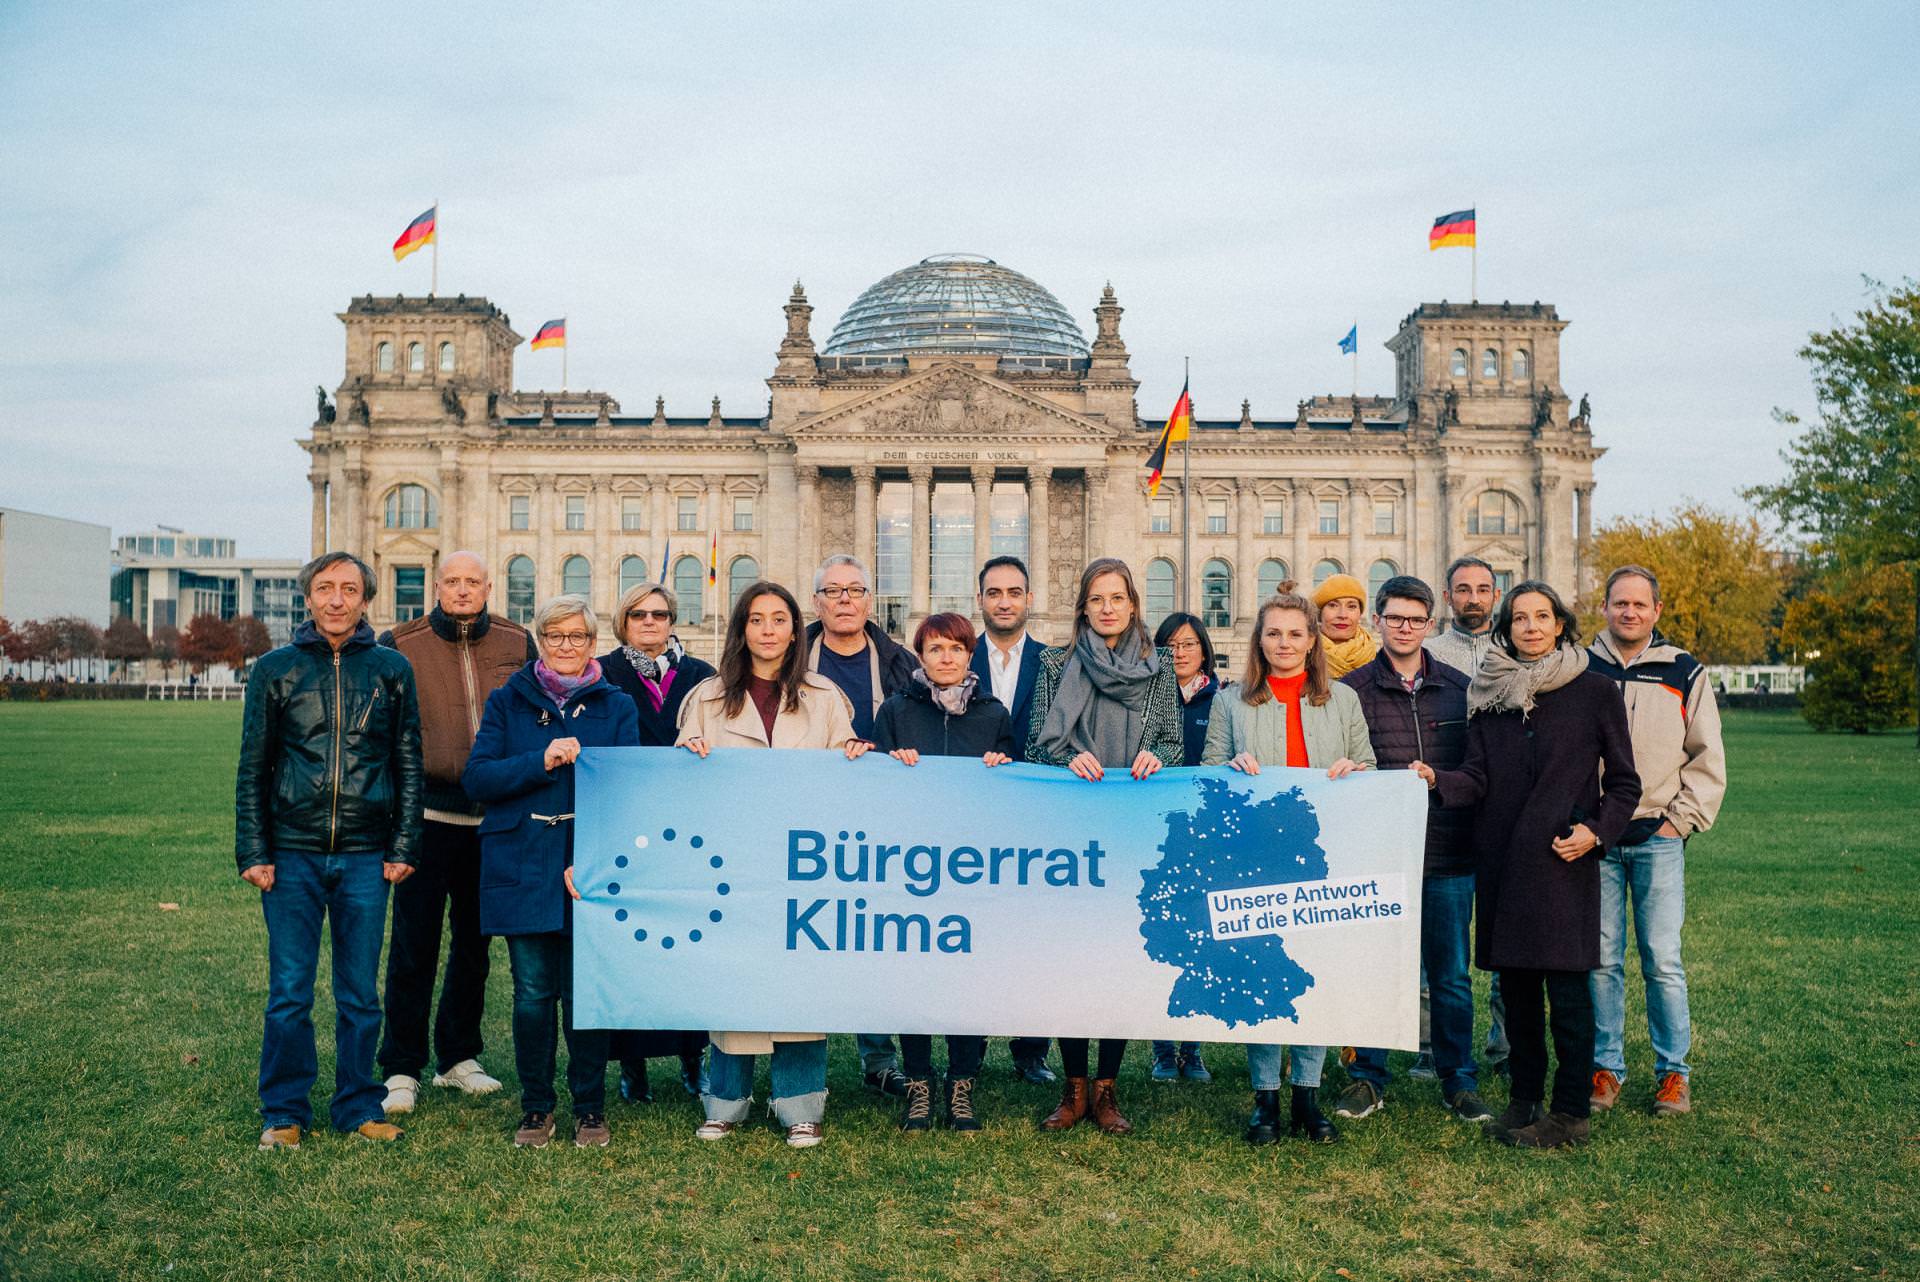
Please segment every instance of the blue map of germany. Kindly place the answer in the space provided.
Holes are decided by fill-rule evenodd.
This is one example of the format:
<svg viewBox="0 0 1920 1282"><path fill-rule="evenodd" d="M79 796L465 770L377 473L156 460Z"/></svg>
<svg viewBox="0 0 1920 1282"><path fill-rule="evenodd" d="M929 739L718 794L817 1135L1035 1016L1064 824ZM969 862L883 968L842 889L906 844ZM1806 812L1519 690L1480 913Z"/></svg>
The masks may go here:
<svg viewBox="0 0 1920 1282"><path fill-rule="evenodd" d="M1170 812L1160 861L1143 873L1141 933L1150 959L1180 968L1168 1001L1168 1016L1209 1015L1230 1025L1258 1023L1278 1017L1297 1018L1295 1002L1316 980L1287 953L1282 939L1272 935L1226 940L1215 939L1205 897L1210 889L1326 879L1328 868L1314 809L1295 788L1258 802L1221 780L1201 780L1198 812Z"/></svg>

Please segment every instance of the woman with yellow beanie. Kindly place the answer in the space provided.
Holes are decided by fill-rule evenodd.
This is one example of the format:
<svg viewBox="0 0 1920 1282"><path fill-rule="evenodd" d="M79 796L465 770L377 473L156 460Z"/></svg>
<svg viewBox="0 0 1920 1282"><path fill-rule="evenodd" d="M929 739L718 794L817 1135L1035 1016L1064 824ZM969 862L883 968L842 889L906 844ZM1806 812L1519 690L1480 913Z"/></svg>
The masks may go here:
<svg viewBox="0 0 1920 1282"><path fill-rule="evenodd" d="M1341 573L1331 575L1316 588L1311 599L1318 612L1328 676L1335 680L1371 662L1379 650L1378 641L1361 625L1366 611L1365 589L1355 577Z"/></svg>

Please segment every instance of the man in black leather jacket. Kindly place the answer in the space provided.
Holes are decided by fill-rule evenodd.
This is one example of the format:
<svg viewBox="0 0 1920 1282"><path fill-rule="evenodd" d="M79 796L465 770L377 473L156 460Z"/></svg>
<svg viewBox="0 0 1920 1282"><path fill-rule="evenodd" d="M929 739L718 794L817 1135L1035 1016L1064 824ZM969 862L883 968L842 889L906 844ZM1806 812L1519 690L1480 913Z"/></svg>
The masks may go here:
<svg viewBox="0 0 1920 1282"><path fill-rule="evenodd" d="M241 877L260 890L268 934L269 984L259 1081L263 1122L261 1148L293 1148L312 1123L310 1092L318 1073L311 1013L322 925L331 919L338 1062L329 1119L336 1130L375 1140L396 1140L402 1132L384 1119L382 1087L373 1076L374 1051L382 1022L377 980L389 885L403 881L415 868L422 824L423 776L419 714L412 668L398 652L379 647L363 616L375 588L369 567L347 552L330 552L304 566L298 580L312 618L298 627L291 642L256 661L247 684L236 792L236 857Z"/></svg>

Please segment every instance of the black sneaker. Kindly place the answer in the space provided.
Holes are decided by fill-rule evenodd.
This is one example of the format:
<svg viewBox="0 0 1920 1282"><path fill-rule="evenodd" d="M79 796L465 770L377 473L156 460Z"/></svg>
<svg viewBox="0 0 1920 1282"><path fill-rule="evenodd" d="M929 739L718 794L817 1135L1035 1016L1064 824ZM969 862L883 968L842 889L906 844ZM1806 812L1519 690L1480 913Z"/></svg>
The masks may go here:
<svg viewBox="0 0 1920 1282"><path fill-rule="evenodd" d="M1352 1120L1365 1118L1382 1109L1385 1102L1382 1094L1372 1082L1355 1078L1338 1096L1333 1110L1336 1116Z"/></svg>
<svg viewBox="0 0 1920 1282"><path fill-rule="evenodd" d="M975 1114L972 1101L974 1080L970 1078L955 1078L948 1081L946 1108L946 1127L952 1131L972 1133L981 1130L981 1124Z"/></svg>
<svg viewBox="0 0 1920 1282"><path fill-rule="evenodd" d="M1468 1089L1454 1093L1446 1099L1446 1103L1448 1108L1457 1119L1470 1123L1484 1123L1493 1120L1493 1113L1475 1091Z"/></svg>
<svg viewBox="0 0 1920 1282"><path fill-rule="evenodd" d="M1014 1060L1014 1071L1016 1076L1027 1083L1037 1085L1046 1085L1054 1083L1058 1078L1045 1063L1044 1057L1023 1057Z"/></svg>
<svg viewBox="0 0 1920 1282"><path fill-rule="evenodd" d="M901 1124L903 1131L912 1132L922 1132L930 1129L932 1122L932 1107L931 1082L927 1079L902 1079L904 1083L905 1111Z"/></svg>
<svg viewBox="0 0 1920 1282"><path fill-rule="evenodd" d="M907 1094L907 1079L896 1068L889 1067L863 1074L864 1085L886 1096L903 1097Z"/></svg>

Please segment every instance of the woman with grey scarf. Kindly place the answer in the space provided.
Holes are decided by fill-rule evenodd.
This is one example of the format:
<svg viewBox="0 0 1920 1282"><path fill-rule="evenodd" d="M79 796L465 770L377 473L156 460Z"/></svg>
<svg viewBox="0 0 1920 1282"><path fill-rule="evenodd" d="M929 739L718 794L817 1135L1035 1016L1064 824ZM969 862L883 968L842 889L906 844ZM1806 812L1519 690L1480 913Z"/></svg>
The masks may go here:
<svg viewBox="0 0 1920 1282"><path fill-rule="evenodd" d="M1580 647L1577 621L1549 584L1529 580L1508 593L1493 624L1494 642L1468 691L1468 754L1458 770L1436 770L1420 761L1410 765L1447 807L1474 807L1476 964L1499 975L1512 1045L1510 1105L1488 1128L1494 1138L1519 1147L1555 1148L1587 1140L1595 1025L1589 981L1600 960L1600 855L1630 823L1641 792L1622 695L1614 682L1587 669L1588 652ZM1557 1068L1547 1095L1548 1013Z"/></svg>
<svg viewBox="0 0 1920 1282"><path fill-rule="evenodd" d="M1170 652L1154 648L1142 622L1140 597L1127 565L1116 558L1099 558L1088 565L1081 576L1070 645L1045 649L1034 689L1027 760L1065 767L1084 780L1099 782L1108 770L1124 771L1138 781L1184 759L1183 706ZM1067 1130L1089 1116L1107 1134L1126 1134L1133 1128L1117 1107L1115 1080L1126 1050L1125 1039L1101 1038L1096 1074L1089 1079L1087 1038L1059 1039L1066 1084L1060 1106L1041 1123L1046 1130Z"/></svg>

